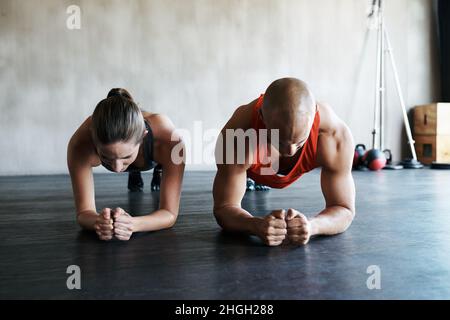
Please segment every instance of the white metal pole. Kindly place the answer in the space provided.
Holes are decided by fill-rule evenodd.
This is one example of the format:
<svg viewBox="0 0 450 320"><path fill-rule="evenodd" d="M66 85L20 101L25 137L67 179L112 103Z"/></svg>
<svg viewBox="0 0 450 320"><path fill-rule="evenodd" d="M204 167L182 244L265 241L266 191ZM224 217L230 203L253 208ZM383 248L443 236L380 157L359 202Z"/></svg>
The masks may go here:
<svg viewBox="0 0 450 320"><path fill-rule="evenodd" d="M379 145L381 150L384 150L384 131L385 109L385 101L386 103L385 97L386 93L385 78L385 39L384 35L385 31L384 10L384 6L385 2L384 0L379 0L379 5L380 27L381 38L380 49L380 74L379 95L379 99L380 125L379 138L380 140Z"/></svg>
<svg viewBox="0 0 450 320"><path fill-rule="evenodd" d="M414 160L417 160L417 157L414 145L415 143L414 139L413 139L410 126L406 109L406 105L404 100L397 69L395 60L392 47L390 41L387 28L385 26L384 32L386 40L387 46L387 52L389 55L394 75L395 83L402 110L404 123L408 139L408 142L410 146L412 156Z"/></svg>
<svg viewBox="0 0 450 320"><path fill-rule="evenodd" d="M377 137L379 121L378 116L379 112L380 100L379 89L380 84L381 52L381 43L382 35L380 26L379 5L376 10L377 28L377 39L376 72L375 96L374 115L374 122L372 134L372 147L374 150L377 146Z"/></svg>

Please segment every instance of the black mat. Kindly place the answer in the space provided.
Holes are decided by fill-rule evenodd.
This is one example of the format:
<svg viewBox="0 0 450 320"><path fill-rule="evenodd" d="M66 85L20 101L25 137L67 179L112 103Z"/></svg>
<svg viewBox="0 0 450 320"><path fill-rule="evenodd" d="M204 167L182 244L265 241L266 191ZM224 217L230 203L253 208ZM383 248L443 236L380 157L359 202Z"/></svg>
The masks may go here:
<svg viewBox="0 0 450 320"><path fill-rule="evenodd" d="M128 242L99 242L94 234L80 231L76 223L69 176L1 177L0 184L0 299L24 298L37 299L104 299L108 298L134 299L385 299L450 299L450 171L414 170L371 172L354 172L357 189L357 215L353 224L347 232L338 236L314 238L307 246L296 248L288 246L271 248L262 245L258 239L244 236L237 237L221 232L212 215L212 172L188 172L185 179L180 216L175 227L169 230L136 235ZM324 203L320 190L319 171L313 171L288 189L248 193L245 198L244 207L258 215L267 214L271 209L295 207L309 216L321 210ZM144 194L128 194L126 189L127 175L95 175L97 208L120 206L134 214L145 214L157 206L158 196L149 191L150 175L145 175L146 186ZM68 265L78 265L81 269L81 290L68 290L66 285ZM381 290L368 290L368 266L378 266L381 273Z"/></svg>

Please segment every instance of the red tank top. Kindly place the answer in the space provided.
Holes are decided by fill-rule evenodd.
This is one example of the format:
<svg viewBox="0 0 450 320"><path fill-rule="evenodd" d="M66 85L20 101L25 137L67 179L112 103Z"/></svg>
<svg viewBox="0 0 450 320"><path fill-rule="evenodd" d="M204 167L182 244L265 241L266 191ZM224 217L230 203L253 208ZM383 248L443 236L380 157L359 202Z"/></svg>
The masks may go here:
<svg viewBox="0 0 450 320"><path fill-rule="evenodd" d="M258 147L254 163L247 171L247 176L252 179L257 183L280 189L288 186L297 180L305 173L310 171L319 166L316 161L318 136L319 134L320 116L318 111L316 111L312 127L308 138L301 150L298 160L289 173L284 176L276 174L261 174L261 169L266 168L270 168L270 164L265 164L261 163L259 155L267 154L267 146L263 146L266 150L260 150L259 139L257 145ZM264 94L260 96L260 97L254 105L252 112L252 128L256 130L257 134L259 129L266 129L265 125L260 115L259 110L262 107Z"/></svg>

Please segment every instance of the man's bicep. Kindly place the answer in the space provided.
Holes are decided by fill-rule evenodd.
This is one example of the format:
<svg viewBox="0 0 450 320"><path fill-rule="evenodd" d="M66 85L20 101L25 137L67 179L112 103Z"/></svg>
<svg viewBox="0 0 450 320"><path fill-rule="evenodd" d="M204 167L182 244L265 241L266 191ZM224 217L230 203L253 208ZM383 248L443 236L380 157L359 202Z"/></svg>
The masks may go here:
<svg viewBox="0 0 450 320"><path fill-rule="evenodd" d="M215 209L227 206L240 206L241 202L246 190L246 171L245 166L239 165L218 165L218 170L215 177L213 189L214 205Z"/></svg>
<svg viewBox="0 0 450 320"><path fill-rule="evenodd" d="M326 207L339 206L346 208L354 212L355 210L355 187L351 171L347 170L338 171L328 170L323 167L321 174L321 186L322 190L326 203Z"/></svg>

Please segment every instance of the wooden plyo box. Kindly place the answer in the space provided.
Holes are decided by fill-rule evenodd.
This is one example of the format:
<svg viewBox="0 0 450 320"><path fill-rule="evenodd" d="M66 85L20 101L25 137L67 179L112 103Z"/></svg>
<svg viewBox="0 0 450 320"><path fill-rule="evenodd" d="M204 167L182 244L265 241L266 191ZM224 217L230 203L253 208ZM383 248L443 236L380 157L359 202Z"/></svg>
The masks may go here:
<svg viewBox="0 0 450 320"><path fill-rule="evenodd" d="M418 106L414 108L414 135L450 135L450 103L435 103L431 104Z"/></svg>
<svg viewBox="0 0 450 320"><path fill-rule="evenodd" d="M431 164L432 162L443 163L450 163L450 135L415 135L415 147L418 159L424 164Z"/></svg>
<svg viewBox="0 0 450 320"><path fill-rule="evenodd" d="M450 163L450 103L435 103L431 104L418 106L414 109L414 131L415 147L419 161L425 164L431 164L432 162L443 163Z"/></svg>

